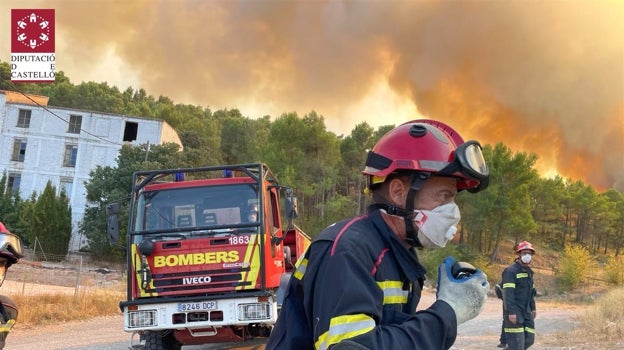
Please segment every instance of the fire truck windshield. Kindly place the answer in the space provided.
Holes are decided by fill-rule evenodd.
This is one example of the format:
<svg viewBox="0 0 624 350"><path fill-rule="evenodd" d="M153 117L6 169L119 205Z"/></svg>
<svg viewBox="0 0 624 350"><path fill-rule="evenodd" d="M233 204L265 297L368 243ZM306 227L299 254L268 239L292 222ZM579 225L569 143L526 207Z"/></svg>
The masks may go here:
<svg viewBox="0 0 624 350"><path fill-rule="evenodd" d="M155 191L143 191L136 202L133 226L136 233L143 232L190 232L198 230L221 229L234 225L234 227L243 227L247 224L256 224L249 222L250 212L258 208L258 195L253 186L249 184L238 184L218 186L174 188Z"/></svg>

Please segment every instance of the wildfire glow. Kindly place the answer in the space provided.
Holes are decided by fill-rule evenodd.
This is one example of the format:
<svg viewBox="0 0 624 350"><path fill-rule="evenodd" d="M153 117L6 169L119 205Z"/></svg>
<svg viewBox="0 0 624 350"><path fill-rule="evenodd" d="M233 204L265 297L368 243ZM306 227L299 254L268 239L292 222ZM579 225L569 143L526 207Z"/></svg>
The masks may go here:
<svg viewBox="0 0 624 350"><path fill-rule="evenodd" d="M624 1L371 1L239 1L233 0L156 2L104 0L94 1L54 0L57 19L57 71L63 71L74 82L105 80L110 86L142 88L152 96L164 95L179 103L190 103L215 109L236 107L246 116L255 117L295 112L301 115L314 111L325 118L327 128L339 134L349 133L354 126L366 120L373 127L400 123L423 116L451 123L466 138L493 145L501 142L513 150L538 154L538 167L546 173L581 180L599 189L614 187L624 191L624 23ZM49 8L49 0L0 1L0 28L9 28L10 8ZM9 53L9 40L1 40L0 52Z"/></svg>

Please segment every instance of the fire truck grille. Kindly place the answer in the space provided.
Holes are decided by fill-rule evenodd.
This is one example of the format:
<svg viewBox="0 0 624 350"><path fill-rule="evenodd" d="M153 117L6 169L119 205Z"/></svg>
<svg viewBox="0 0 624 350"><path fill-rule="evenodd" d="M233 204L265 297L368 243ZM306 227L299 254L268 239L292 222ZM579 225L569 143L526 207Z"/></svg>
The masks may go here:
<svg viewBox="0 0 624 350"><path fill-rule="evenodd" d="M209 292L225 292L255 286L255 281L244 280L251 268L246 268L220 270L166 273L154 274L152 277L152 284L153 288L146 289L145 292L152 293L157 293L160 295L180 295L197 294Z"/></svg>

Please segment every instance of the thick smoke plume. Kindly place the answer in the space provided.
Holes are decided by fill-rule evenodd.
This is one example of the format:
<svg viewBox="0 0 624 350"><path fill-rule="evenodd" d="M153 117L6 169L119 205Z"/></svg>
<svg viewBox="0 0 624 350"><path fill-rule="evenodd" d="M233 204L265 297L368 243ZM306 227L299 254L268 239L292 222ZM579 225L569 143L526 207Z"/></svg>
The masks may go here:
<svg viewBox="0 0 624 350"><path fill-rule="evenodd" d="M301 115L314 110L323 115L330 130L346 133L363 120L374 126L399 123L422 116L448 121L466 137L492 144L501 142L515 150L539 154L538 168L544 175L555 171L565 177L577 178L602 190L613 186L624 191L624 1L219 1L10 1L0 3L0 27L9 32L10 8L56 8L57 31L57 67L75 81L105 81L122 89L127 87L144 88L149 94L169 96L176 101L217 108L237 108L250 117L296 111ZM1 51L9 54L8 40L0 40Z"/></svg>

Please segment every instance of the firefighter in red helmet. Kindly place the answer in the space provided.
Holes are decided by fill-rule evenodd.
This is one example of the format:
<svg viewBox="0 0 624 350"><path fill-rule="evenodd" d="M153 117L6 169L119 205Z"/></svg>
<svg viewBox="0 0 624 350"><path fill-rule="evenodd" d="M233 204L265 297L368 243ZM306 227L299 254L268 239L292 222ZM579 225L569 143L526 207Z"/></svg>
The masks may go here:
<svg viewBox="0 0 624 350"><path fill-rule="evenodd" d="M23 257L22 248L20 239L6 228L2 222L0 222L0 285L3 284L8 268ZM9 332L17 319L18 311L17 305L9 298L3 295L0 295L0 349L3 349Z"/></svg>
<svg viewBox="0 0 624 350"><path fill-rule="evenodd" d="M528 348L533 345L535 338L535 328L536 306L535 299L536 291L534 281L534 274L530 266L532 258L536 251L532 244L526 241L522 241L516 245L515 249L516 257L515 262L504 270L502 274L502 283L504 298L504 313L505 315L503 323L507 345L507 349L516 350L523 350Z"/></svg>
<svg viewBox="0 0 624 350"><path fill-rule="evenodd" d="M485 274L479 270L473 270L463 279L453 272L456 261L452 258L445 259L438 269L437 301L427 309L416 312L426 272L418 260L414 247L442 248L455 234L460 215L454 200L458 191L479 192L487 187L489 172L477 141L465 142L457 132L442 122L422 119L408 122L393 129L383 136L369 153L363 170L373 202L366 214L334 223L321 232L298 262L286 292L280 315L267 344L266 350L281 349L449 349L455 341L458 325L477 316L483 306L489 286Z"/></svg>

